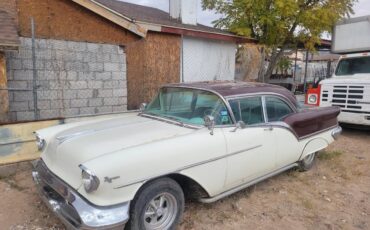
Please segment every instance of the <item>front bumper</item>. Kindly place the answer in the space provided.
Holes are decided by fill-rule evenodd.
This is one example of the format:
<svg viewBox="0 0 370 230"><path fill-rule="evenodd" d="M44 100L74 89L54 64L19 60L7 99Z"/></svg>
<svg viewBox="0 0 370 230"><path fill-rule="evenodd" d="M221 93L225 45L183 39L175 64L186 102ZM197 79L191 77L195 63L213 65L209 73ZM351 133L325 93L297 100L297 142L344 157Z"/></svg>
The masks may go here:
<svg viewBox="0 0 370 230"><path fill-rule="evenodd" d="M32 175L39 191L40 196L45 203L61 220L69 229L123 229L129 218L129 202L112 206L104 206L104 207L93 205L80 196L79 193L69 186L50 171L41 159L36 164Z"/></svg>

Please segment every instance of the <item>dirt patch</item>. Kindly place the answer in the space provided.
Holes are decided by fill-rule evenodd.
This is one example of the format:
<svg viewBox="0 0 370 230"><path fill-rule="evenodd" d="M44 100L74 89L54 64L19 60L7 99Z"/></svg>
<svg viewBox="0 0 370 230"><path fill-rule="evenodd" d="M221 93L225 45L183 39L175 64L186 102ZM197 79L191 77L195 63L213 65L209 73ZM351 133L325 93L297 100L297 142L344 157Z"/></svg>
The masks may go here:
<svg viewBox="0 0 370 230"><path fill-rule="evenodd" d="M212 204L204 204L193 202L187 202L183 220L178 229L182 230L197 229L201 230L236 229L355 229L370 229L370 133L365 131L346 130L340 139L320 154L316 163L312 170L303 173L293 170L281 174L233 195L227 198ZM41 202L36 193L30 174L30 167L22 167L16 174L0 179L0 222L3 229L63 229L63 226Z"/></svg>

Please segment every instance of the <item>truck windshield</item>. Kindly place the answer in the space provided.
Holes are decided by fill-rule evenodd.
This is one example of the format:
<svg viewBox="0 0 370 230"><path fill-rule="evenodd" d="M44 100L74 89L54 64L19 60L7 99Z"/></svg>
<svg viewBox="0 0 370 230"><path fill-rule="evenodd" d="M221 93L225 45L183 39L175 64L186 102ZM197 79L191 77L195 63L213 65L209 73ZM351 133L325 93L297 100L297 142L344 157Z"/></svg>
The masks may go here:
<svg viewBox="0 0 370 230"><path fill-rule="evenodd" d="M229 113L223 101L216 95L210 92L194 89L165 87L167 88L162 88L157 96L147 107L143 112L143 113L181 122L194 125L204 125L204 116L209 115L214 116L216 125L227 124L231 124Z"/></svg>
<svg viewBox="0 0 370 230"><path fill-rule="evenodd" d="M336 75L339 76L347 75L362 74L370 73L370 56L365 56L367 57L360 57L343 59L340 61L336 70Z"/></svg>

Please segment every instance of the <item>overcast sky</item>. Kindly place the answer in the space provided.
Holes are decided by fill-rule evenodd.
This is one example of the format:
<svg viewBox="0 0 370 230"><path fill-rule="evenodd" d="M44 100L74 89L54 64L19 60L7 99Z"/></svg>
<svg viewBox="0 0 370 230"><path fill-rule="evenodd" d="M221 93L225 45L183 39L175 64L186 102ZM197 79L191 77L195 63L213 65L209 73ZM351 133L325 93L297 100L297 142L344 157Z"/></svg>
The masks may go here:
<svg viewBox="0 0 370 230"><path fill-rule="evenodd" d="M211 11L203 11L201 7L201 0L198 0L198 23L210 26L212 26L212 22L220 17L220 15L218 15ZM161 9L162 10L168 12L169 6L169 0L120 0L122 1L143 5L149 6ZM357 4L355 5L354 9L356 14L353 17L368 15L370 15L370 0L359 0Z"/></svg>

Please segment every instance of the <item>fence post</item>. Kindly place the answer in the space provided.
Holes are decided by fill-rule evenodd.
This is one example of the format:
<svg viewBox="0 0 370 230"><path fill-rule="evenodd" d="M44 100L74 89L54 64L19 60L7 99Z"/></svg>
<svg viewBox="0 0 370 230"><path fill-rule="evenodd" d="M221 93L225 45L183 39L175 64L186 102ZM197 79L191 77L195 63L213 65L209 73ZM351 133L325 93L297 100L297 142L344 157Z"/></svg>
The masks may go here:
<svg viewBox="0 0 370 230"><path fill-rule="evenodd" d="M35 119L38 120L39 120L39 113L37 103L37 87L38 89L37 82L37 76L36 63L35 38L35 26L33 17L31 17L31 25L32 43L32 56L33 74L33 97L34 105Z"/></svg>

